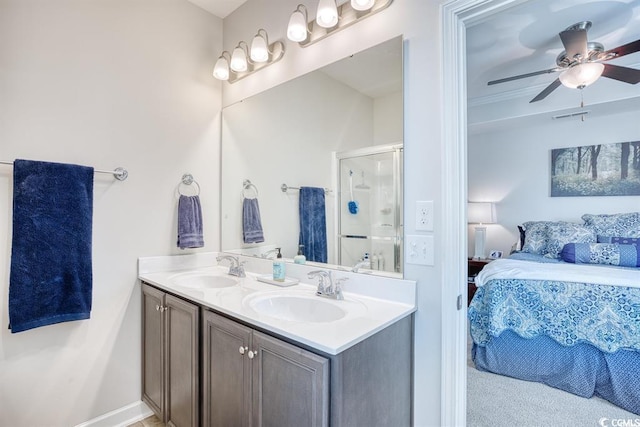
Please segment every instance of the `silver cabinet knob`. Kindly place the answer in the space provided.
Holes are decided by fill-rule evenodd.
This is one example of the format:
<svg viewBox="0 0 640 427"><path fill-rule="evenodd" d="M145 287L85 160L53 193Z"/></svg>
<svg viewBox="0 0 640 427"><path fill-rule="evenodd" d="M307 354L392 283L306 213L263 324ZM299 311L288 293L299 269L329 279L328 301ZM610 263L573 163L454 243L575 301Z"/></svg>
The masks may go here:
<svg viewBox="0 0 640 427"><path fill-rule="evenodd" d="M246 348L241 346L239 348L239 353L242 355L244 355L246 350Z"/></svg>
<svg viewBox="0 0 640 427"><path fill-rule="evenodd" d="M158 305L156 305L156 311L160 311L160 306Z"/></svg>
<svg viewBox="0 0 640 427"><path fill-rule="evenodd" d="M256 355L257 357L257 352L251 351L249 351L248 354L249 359L253 359Z"/></svg>

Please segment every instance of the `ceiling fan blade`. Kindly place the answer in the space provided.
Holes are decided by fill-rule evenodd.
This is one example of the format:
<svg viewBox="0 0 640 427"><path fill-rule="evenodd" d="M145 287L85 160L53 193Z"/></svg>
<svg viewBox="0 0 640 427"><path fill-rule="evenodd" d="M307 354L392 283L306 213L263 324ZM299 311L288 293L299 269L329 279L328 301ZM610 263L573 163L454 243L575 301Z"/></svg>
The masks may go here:
<svg viewBox="0 0 640 427"><path fill-rule="evenodd" d="M588 50L587 47L587 33L586 29L577 29L573 30L566 30L559 33L559 35L564 46L567 58L572 61L578 54L582 58L586 58Z"/></svg>
<svg viewBox="0 0 640 427"><path fill-rule="evenodd" d="M550 69L533 72L514 76L490 81L486 84L492 85L506 82L524 78L530 77L543 74L546 74L559 71L559 68Z"/></svg>
<svg viewBox="0 0 640 427"><path fill-rule="evenodd" d="M637 40L617 47L604 52L603 51L604 56L612 53L615 54L614 59L622 56L640 51L640 40Z"/></svg>
<svg viewBox="0 0 640 427"><path fill-rule="evenodd" d="M626 67L609 64L603 64L605 68L601 76L603 76L620 81L631 84L636 84L640 82L640 70Z"/></svg>
<svg viewBox="0 0 640 427"><path fill-rule="evenodd" d="M541 100L545 98L558 87L562 84L561 83L558 77L556 80L555 80L541 92L534 98L529 102L531 103L536 102Z"/></svg>

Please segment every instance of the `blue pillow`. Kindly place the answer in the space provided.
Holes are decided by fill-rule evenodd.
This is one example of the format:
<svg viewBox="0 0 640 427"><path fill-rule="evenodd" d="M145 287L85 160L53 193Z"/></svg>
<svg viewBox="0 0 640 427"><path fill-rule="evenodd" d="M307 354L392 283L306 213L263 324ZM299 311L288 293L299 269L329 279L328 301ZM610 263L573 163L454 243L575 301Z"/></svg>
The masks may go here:
<svg viewBox="0 0 640 427"><path fill-rule="evenodd" d="M640 267L640 245L629 245L613 243L569 243L564 246L560 255L563 260L570 263L597 264L612 265L626 267Z"/></svg>
<svg viewBox="0 0 640 427"><path fill-rule="evenodd" d="M629 244L640 245L640 238L636 237L619 237L603 236L597 235L597 243L610 243Z"/></svg>

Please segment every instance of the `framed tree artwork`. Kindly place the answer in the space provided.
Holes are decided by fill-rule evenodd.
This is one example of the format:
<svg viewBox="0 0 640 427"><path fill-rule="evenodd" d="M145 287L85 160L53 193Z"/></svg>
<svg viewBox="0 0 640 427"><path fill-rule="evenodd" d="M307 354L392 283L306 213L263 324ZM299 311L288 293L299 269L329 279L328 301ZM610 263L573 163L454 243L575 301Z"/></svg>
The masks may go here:
<svg viewBox="0 0 640 427"><path fill-rule="evenodd" d="M551 197L586 196L635 196L640 195L640 141L627 142L551 149Z"/></svg>

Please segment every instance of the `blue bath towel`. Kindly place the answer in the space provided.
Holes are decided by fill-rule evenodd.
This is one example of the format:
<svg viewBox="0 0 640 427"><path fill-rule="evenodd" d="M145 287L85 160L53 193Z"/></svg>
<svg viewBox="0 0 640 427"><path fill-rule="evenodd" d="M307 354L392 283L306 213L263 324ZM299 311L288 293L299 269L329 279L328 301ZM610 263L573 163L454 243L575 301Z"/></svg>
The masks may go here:
<svg viewBox="0 0 640 427"><path fill-rule="evenodd" d="M304 246L303 251L305 256L308 261L327 263L327 246L326 225L325 202L325 194L323 188L308 187L301 187L299 203L300 229L299 244Z"/></svg>
<svg viewBox="0 0 640 427"><path fill-rule="evenodd" d="M89 318L92 304L92 252L93 168L74 165L23 160L14 160L13 227L9 298L9 318L11 332L15 333L46 325Z"/></svg>
<svg viewBox="0 0 640 427"><path fill-rule="evenodd" d="M180 195L178 206L178 226L177 245L180 249L191 248L199 248L204 246L202 213L199 196L190 196Z"/></svg>
<svg viewBox="0 0 640 427"><path fill-rule="evenodd" d="M262 226L259 206L257 198L250 199L246 198L243 201L243 213L242 217L243 221L243 239L244 243L257 243L264 242L264 236Z"/></svg>

